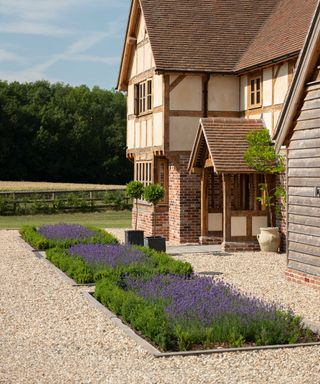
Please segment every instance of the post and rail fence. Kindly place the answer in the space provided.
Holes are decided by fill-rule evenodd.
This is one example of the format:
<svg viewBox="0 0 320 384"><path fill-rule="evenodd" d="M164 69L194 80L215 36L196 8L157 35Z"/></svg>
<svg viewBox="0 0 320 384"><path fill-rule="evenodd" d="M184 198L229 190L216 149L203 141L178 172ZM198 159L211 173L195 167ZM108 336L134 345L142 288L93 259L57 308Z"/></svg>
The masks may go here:
<svg viewBox="0 0 320 384"><path fill-rule="evenodd" d="M81 211L118 210L130 209L132 205L131 201L126 195L124 189L107 190L49 190L39 191L0 191L0 215L17 215L43 213L53 213L60 212Z"/></svg>

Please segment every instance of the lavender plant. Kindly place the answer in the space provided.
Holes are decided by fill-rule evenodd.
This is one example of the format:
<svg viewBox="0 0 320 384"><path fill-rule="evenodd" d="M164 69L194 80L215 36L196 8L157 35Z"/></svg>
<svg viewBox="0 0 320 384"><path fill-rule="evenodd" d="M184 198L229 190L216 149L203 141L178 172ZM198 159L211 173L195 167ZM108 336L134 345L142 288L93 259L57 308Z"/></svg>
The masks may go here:
<svg viewBox="0 0 320 384"><path fill-rule="evenodd" d="M125 276L125 283L127 288L135 292L146 299L154 301L161 299L166 300L167 304L165 310L167 314L172 321L194 321L203 326L209 326L215 321L230 314L238 315L246 322L260 319L275 320L277 311L281 309L274 304L268 304L256 298L247 296L228 284L222 281L216 281L209 277L192 276L190 279L180 275L165 275L157 274L148 279L143 277L129 276Z"/></svg>
<svg viewBox="0 0 320 384"><path fill-rule="evenodd" d="M231 285L206 277L192 276L188 278L183 276L154 274L156 275L146 277L126 275L121 283L128 293L132 292L145 300L146 304L155 306L159 312L162 308L167 322L158 325L160 334L165 329L167 334L171 334L176 341L179 350L189 349L196 344L212 347L216 345L239 347L246 343L261 345L295 343L301 340L312 340L314 335L302 327L300 318L295 316L291 310L287 310L273 303L266 303L259 299L245 295Z"/></svg>
<svg viewBox="0 0 320 384"><path fill-rule="evenodd" d="M45 225L41 226L38 230L39 233L49 240L82 240L87 239L96 235L96 232L85 227L81 225L60 223L60 224L49 225Z"/></svg>
<svg viewBox="0 0 320 384"><path fill-rule="evenodd" d="M70 256L75 256L80 257L89 265L94 268L101 266L106 266L114 268L135 263L145 263L148 261L148 257L141 251L130 247L118 245L90 244L78 244L70 247L66 253Z"/></svg>

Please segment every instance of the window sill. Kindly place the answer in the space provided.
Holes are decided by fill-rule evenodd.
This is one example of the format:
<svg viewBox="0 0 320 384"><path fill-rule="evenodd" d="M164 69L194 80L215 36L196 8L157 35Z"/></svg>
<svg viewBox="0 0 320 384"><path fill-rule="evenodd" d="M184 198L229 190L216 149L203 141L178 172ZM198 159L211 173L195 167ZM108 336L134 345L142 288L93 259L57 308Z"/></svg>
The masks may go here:
<svg viewBox="0 0 320 384"><path fill-rule="evenodd" d="M249 106L248 109L249 110L259 109L262 108L262 104L258 104L260 105Z"/></svg>
<svg viewBox="0 0 320 384"><path fill-rule="evenodd" d="M138 118L150 115L154 112L151 110L144 112L138 115L135 115L136 118Z"/></svg>

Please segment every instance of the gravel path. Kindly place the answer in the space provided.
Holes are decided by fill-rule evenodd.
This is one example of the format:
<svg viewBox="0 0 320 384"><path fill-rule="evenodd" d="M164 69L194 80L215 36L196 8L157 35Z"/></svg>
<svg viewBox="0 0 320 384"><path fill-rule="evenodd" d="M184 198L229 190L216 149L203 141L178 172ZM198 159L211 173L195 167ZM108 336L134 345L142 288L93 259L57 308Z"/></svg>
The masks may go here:
<svg viewBox="0 0 320 384"><path fill-rule="evenodd" d="M149 355L127 337L97 310L88 303L81 294L82 288L72 288L41 260L36 258L29 248L19 237L17 231L0 231L0 383L101 383L111 384L178 383L261 384L267 383L316 384L320 383L320 346L284 350L238 353L232 353L184 358L180 357L156 359ZM245 289L249 288L268 298L274 296L280 300L293 296L295 309L308 314L308 305L312 318L316 319L319 313L319 297L311 288L295 287L284 282L279 275L279 271L284 267L284 259L275 255L268 258L260 254L211 258L207 255L187 256L198 271L213 269L225 273L225 279L234 282L241 276L238 286ZM257 289L254 282L245 282L255 276L260 276L253 271L263 268L269 281L261 281ZM269 267L269 262L276 262L273 266Z"/></svg>

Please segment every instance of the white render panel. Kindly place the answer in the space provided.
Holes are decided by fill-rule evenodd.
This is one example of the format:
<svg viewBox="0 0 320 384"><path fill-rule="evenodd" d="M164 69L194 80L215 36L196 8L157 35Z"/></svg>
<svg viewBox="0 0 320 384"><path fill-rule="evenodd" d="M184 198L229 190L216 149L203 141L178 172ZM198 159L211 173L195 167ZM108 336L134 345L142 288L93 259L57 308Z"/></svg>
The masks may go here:
<svg viewBox="0 0 320 384"><path fill-rule="evenodd" d="M153 94L153 106L155 107L162 106L163 104L163 75L154 75Z"/></svg>
<svg viewBox="0 0 320 384"><path fill-rule="evenodd" d="M136 120L135 123L135 148L140 148L141 146L140 142L141 134L141 125L139 120Z"/></svg>
<svg viewBox="0 0 320 384"><path fill-rule="evenodd" d="M128 149L133 149L135 146L135 121L133 120L128 120L127 123L127 145Z"/></svg>
<svg viewBox="0 0 320 384"><path fill-rule="evenodd" d="M240 81L240 111L244 111L247 109L248 103L248 84L247 86L248 78L246 74L245 76L241 76Z"/></svg>
<svg viewBox="0 0 320 384"><path fill-rule="evenodd" d="M146 145L147 147L151 147L153 144L153 118L151 118L147 120L147 130Z"/></svg>
<svg viewBox="0 0 320 384"><path fill-rule="evenodd" d="M271 136L272 136L273 130L273 112L271 111L269 112L264 112L263 115L263 120L267 129L268 129Z"/></svg>
<svg viewBox="0 0 320 384"><path fill-rule="evenodd" d="M263 228L268 227L268 223L267 216L255 216L253 217L252 218L252 236L257 236L255 235L260 234L260 228Z"/></svg>
<svg viewBox="0 0 320 384"><path fill-rule="evenodd" d="M195 139L196 132L199 126L199 117L170 117L170 132L169 136L170 144L170 151L178 151L180 150L185 151L191 151L193 143Z"/></svg>
<svg viewBox="0 0 320 384"><path fill-rule="evenodd" d="M173 110L202 111L202 78L199 76L188 76L180 82L170 93L170 109Z"/></svg>
<svg viewBox="0 0 320 384"><path fill-rule="evenodd" d="M231 217L231 236L246 236L247 234L247 219L244 215L244 217L238 216L240 217Z"/></svg>
<svg viewBox="0 0 320 384"><path fill-rule="evenodd" d="M280 111L274 111L274 125L273 129L274 129L276 125L280 115Z"/></svg>
<svg viewBox="0 0 320 384"><path fill-rule="evenodd" d="M153 56L150 43L146 43L148 44L145 44L143 48L144 48L144 69L145 71L151 68L152 68L153 64Z"/></svg>
<svg viewBox="0 0 320 384"><path fill-rule="evenodd" d="M208 230L211 231L222 231L223 227L222 222L223 224L223 217L222 213L208 213Z"/></svg>
<svg viewBox="0 0 320 384"><path fill-rule="evenodd" d="M214 76L210 78L208 86L208 107L209 111L239 111L239 78L234 76Z"/></svg>
<svg viewBox="0 0 320 384"><path fill-rule="evenodd" d="M134 85L132 84L128 86L127 97L127 114L129 115L133 115L134 113Z"/></svg>
<svg viewBox="0 0 320 384"><path fill-rule="evenodd" d="M146 29L144 17L141 14L141 18L140 16L139 21L137 33L137 43L138 43L144 40L146 36L145 35L145 27Z"/></svg>
<svg viewBox="0 0 320 384"><path fill-rule="evenodd" d="M141 132L140 142L140 146L142 147L146 147L147 145L147 122L148 121L145 120L141 121L141 128L140 132Z"/></svg>
<svg viewBox="0 0 320 384"><path fill-rule="evenodd" d="M282 104L284 101L288 88L289 84L288 73L288 62L286 62L281 65L277 78L275 79L274 90L274 104Z"/></svg>
<svg viewBox="0 0 320 384"><path fill-rule="evenodd" d="M272 74L272 67L270 67L263 70L263 82L262 86L263 96L262 101L263 99L263 106L271 106L272 104L272 89L273 85Z"/></svg>
<svg viewBox="0 0 320 384"><path fill-rule="evenodd" d="M136 49L137 61L137 74L142 73L144 70L144 51L143 47L140 47Z"/></svg>
<svg viewBox="0 0 320 384"><path fill-rule="evenodd" d="M163 138L164 132L163 134L164 129L163 124L164 126L163 117L163 113L161 112L157 113L154 113L153 116L153 145L156 146L161 146L164 144L163 142Z"/></svg>

